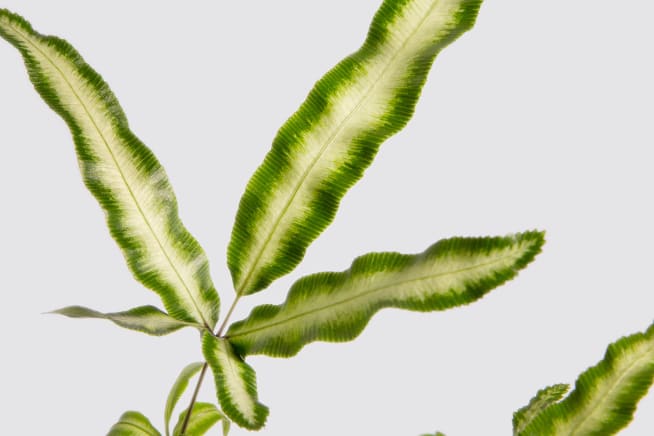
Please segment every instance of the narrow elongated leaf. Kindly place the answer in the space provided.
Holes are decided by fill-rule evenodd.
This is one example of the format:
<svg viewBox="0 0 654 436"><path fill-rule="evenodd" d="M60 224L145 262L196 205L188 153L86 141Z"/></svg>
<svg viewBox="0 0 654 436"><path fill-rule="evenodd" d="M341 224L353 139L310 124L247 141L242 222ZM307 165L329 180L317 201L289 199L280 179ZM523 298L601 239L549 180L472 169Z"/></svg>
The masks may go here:
<svg viewBox="0 0 654 436"><path fill-rule="evenodd" d="M585 436L592 435L601 436L615 434L631 421L638 402L647 392L654 381L654 324L644 333L639 333L622 338L609 346L603 360L580 375L575 384L575 389L563 400L547 408L528 425L519 435L571 435Z"/></svg>
<svg viewBox="0 0 654 436"><path fill-rule="evenodd" d="M122 327L146 333L151 335L160 336L168 334L178 330L181 328L190 326L198 328L203 328L198 324L181 321L171 317L154 306L140 306L123 312L103 313L81 306L68 306L49 313L59 314L73 318L93 318L109 320Z"/></svg>
<svg viewBox="0 0 654 436"><path fill-rule="evenodd" d="M173 431L173 436L201 436L211 429L216 423L222 420L223 424L223 436L227 436L229 431L229 420L217 409L215 405L208 403L199 402L194 404L187 428L184 435L181 434L181 429L187 413L188 409L183 411L179 416L178 421Z"/></svg>
<svg viewBox="0 0 654 436"><path fill-rule="evenodd" d="M518 435L530 424L532 420L548 407L562 399L568 391L570 386L566 384L556 384L539 390L535 397L530 400L529 404L515 412L513 416L513 432L514 436Z"/></svg>
<svg viewBox="0 0 654 436"><path fill-rule="evenodd" d="M265 423L269 410L266 406L258 402L256 383L256 375L253 369L238 356L234 352L228 341L205 332L203 336L203 353L213 372L218 397L222 410L233 422L242 427L252 430L260 429Z"/></svg>
<svg viewBox="0 0 654 436"><path fill-rule="evenodd" d="M203 362L196 362L188 365L182 370L172 387L167 398L164 415L166 436L169 436L169 424L172 413L179 399L187 388L191 378L200 371L203 366ZM192 413L191 417L193 417Z"/></svg>
<svg viewBox="0 0 654 436"><path fill-rule="evenodd" d="M385 307L394 307L417 311L441 310L470 303L480 298L493 288L515 276L518 270L527 265L540 250L544 240L541 232L528 232L506 237L468 238L454 238L440 241L416 256L396 253L371 253L356 259L348 271L337 273L320 273L304 277L293 285L284 304L278 306L266 305L256 307L246 320L233 323L226 335L239 355L262 354L283 357L294 355L307 343L318 340L337 342L351 340L357 336L376 312Z"/></svg>
<svg viewBox="0 0 654 436"><path fill-rule="evenodd" d="M126 412L120 417L118 422L111 427L107 436L161 436L159 433L145 416L139 412L131 411Z"/></svg>
<svg viewBox="0 0 654 436"><path fill-rule="evenodd" d="M319 80L301 107L280 129L267 156L248 184L240 204L228 251L228 263L238 295L247 295L265 288L275 279L291 271L303 257L307 247L332 221L341 199L349 188L362 177L364 171L371 163L381 143L404 126L410 118L434 58L442 49L473 25L482 0L386 0L375 16L365 42L360 50L346 58Z"/></svg>
<svg viewBox="0 0 654 436"><path fill-rule="evenodd" d="M0 9L0 35L18 49L23 56L31 80L47 104L65 120L72 132L84 182L105 210L109 229L121 248L131 270L137 279L160 295L169 314L178 320L199 323L213 329L217 320L219 303L218 296L209 276L208 262L203 250L183 225L178 215L176 199L165 172L153 154L129 129L127 120L118 102L106 83L81 57L71 45L61 39L36 33L28 22L4 9Z"/></svg>

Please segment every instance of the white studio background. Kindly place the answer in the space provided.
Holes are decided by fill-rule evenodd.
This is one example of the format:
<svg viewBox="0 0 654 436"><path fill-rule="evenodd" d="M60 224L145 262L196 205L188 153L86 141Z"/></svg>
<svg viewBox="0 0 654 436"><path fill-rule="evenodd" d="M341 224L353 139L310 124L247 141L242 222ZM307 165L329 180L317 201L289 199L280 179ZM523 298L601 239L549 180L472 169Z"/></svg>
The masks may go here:
<svg viewBox="0 0 654 436"><path fill-rule="evenodd" d="M260 400L272 408L265 436L408 435L440 430L449 435L510 435L512 412L527 403L537 390L553 383L573 383L578 374L601 358L608 344L623 335L645 330L654 320L652 170L654 78L652 1L486 1L475 27L438 57L413 119L404 131L385 143L365 178L346 195L333 225L311 246L301 267L266 291L245 300L233 319L242 319L255 304L281 302L289 286L300 276L317 271L346 269L354 257L372 251L420 252L438 239L458 235L498 235L536 228L548 231L543 253L518 278L469 307L428 315L387 309L376 315L361 336L348 344L310 344L293 359L248 358L257 371ZM278 127L299 106L314 82L336 62L359 47L380 0L197 2L112 2L5 0L2 5L23 15L42 33L59 35L70 41L110 84L125 109L134 131L159 156L175 187L183 220L207 251L225 311L234 297L224 257L238 201L249 177L262 160ZM73 320L41 313L74 303L109 312L157 302L157 296L134 282L104 224L103 213L81 183L68 129L34 92L15 49L0 40L0 164L2 301L0 379L3 435L102 435L125 410L141 410L160 428L167 391L184 364L201 359L197 334L186 330L164 338L152 338L97 320ZM648 435L654 433L654 392L644 399L626 435ZM209 376L201 399L212 400L213 390ZM235 427L233 436L248 433Z"/></svg>

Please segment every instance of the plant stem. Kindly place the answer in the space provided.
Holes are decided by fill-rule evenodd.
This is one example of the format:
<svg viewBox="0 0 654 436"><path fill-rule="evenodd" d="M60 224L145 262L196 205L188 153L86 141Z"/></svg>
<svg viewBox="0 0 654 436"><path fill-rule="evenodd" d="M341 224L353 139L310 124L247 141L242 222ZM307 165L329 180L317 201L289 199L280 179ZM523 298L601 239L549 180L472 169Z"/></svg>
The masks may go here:
<svg viewBox="0 0 654 436"><path fill-rule="evenodd" d="M224 330L237 304L241 297L241 295L237 295L237 296L230 307L218 331L215 335L219 337L220 337Z"/></svg>
<svg viewBox="0 0 654 436"><path fill-rule="evenodd" d="M201 370L191 401L186 413L182 427L181 426L180 436L184 436L186 430L189 423L193 407L195 403L202 383L209 364L205 362Z"/></svg>
<svg viewBox="0 0 654 436"><path fill-rule="evenodd" d="M194 405L197 399L198 394L208 367L208 363L206 361L202 367L202 368L192 397L185 416L180 432L180 436L185 436L185 433L188 426ZM233 312L237 303L240 299L240 295L237 296L230 307L222 323L215 336L220 337L226 327L227 323Z"/></svg>

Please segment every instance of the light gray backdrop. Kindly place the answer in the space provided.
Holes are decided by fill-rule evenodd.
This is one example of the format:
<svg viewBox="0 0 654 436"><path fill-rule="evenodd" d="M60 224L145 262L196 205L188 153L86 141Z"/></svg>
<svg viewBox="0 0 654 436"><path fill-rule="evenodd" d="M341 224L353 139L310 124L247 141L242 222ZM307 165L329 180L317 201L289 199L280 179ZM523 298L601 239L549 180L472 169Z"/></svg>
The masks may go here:
<svg viewBox="0 0 654 436"><path fill-rule="evenodd" d="M418 252L440 238L458 235L498 235L535 228L548 230L545 251L517 279L469 307L442 313L420 314L387 309L376 316L358 340L345 344L312 344L289 361L260 357L248 359L258 373L260 399L272 408L265 436L414 435L438 429L449 435L510 435L511 415L545 385L573 381L580 372L600 359L607 344L626 334L644 330L654 319L652 169L654 78L652 1L486 1L474 29L439 55L410 126L383 146L374 165L344 199L334 224L310 248L301 267L267 291L244 301L233 319L243 318L255 304L281 301L293 280L310 272L345 269L356 255L379 250ZM136 133L157 153L176 189L183 220L209 254L214 279L226 308L234 298L224 256L238 201L248 178L261 161L278 127L297 108L315 81L336 62L359 47L379 1L367 1L113 2L4 0L2 5L26 16L40 32L66 37L107 80L120 100ZM160 428L167 389L185 364L201 359L196 332L186 331L154 339L98 320L72 320L41 313L76 303L108 312L157 302L156 295L134 282L105 226L102 212L81 183L68 130L34 92L15 49L0 43L0 162L2 303L0 376L2 433L14 435L103 435L124 410L140 410ZM645 435L654 432L654 395L647 396L626 435ZM214 389L206 382L202 399L211 400Z"/></svg>

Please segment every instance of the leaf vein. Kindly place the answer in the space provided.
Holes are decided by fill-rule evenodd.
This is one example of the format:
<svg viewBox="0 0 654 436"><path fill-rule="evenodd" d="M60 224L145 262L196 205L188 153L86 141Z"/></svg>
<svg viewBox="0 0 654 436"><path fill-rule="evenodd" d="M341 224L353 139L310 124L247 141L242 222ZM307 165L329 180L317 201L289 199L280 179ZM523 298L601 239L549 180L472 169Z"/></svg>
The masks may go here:
<svg viewBox="0 0 654 436"><path fill-rule="evenodd" d="M149 220L145 214L130 185L116 157L107 140L94 119L83 100L76 91L64 73L53 60L18 29L15 29L32 48L40 53L60 75L80 104L105 146L130 196L134 202L139 213L172 269L180 281L199 315L205 327L209 329L208 324L204 317L187 284L154 230Z"/></svg>
<svg viewBox="0 0 654 436"><path fill-rule="evenodd" d="M308 177L327 150L331 147L338 136L345 128L346 124L367 100L373 92L374 89L382 79L409 41L423 25L429 15L440 2L436 1L430 7L428 11L422 18L419 23L406 38L402 44L396 51L373 82L363 94L356 106L351 110L335 128L322 146L317 155L303 172L290 197L285 203L280 214L275 220L273 224L272 229L268 234L244 280L236 293L240 296L250 283L254 272L258 267L263 255L277 230L282 220L290 208L305 181Z"/></svg>
<svg viewBox="0 0 654 436"><path fill-rule="evenodd" d="M245 336L259 331L277 327L303 317L308 316L321 311L327 310L340 305L344 305L350 303L355 300L399 285L433 279L485 267L493 264L502 262L513 256L506 256L487 262L481 263L471 266L441 273L433 274L412 279L398 281L371 289L367 291L332 303L315 309L308 310L281 320L257 327L241 331L225 337L229 338L233 338L241 336ZM283 304L280 310L283 310Z"/></svg>

